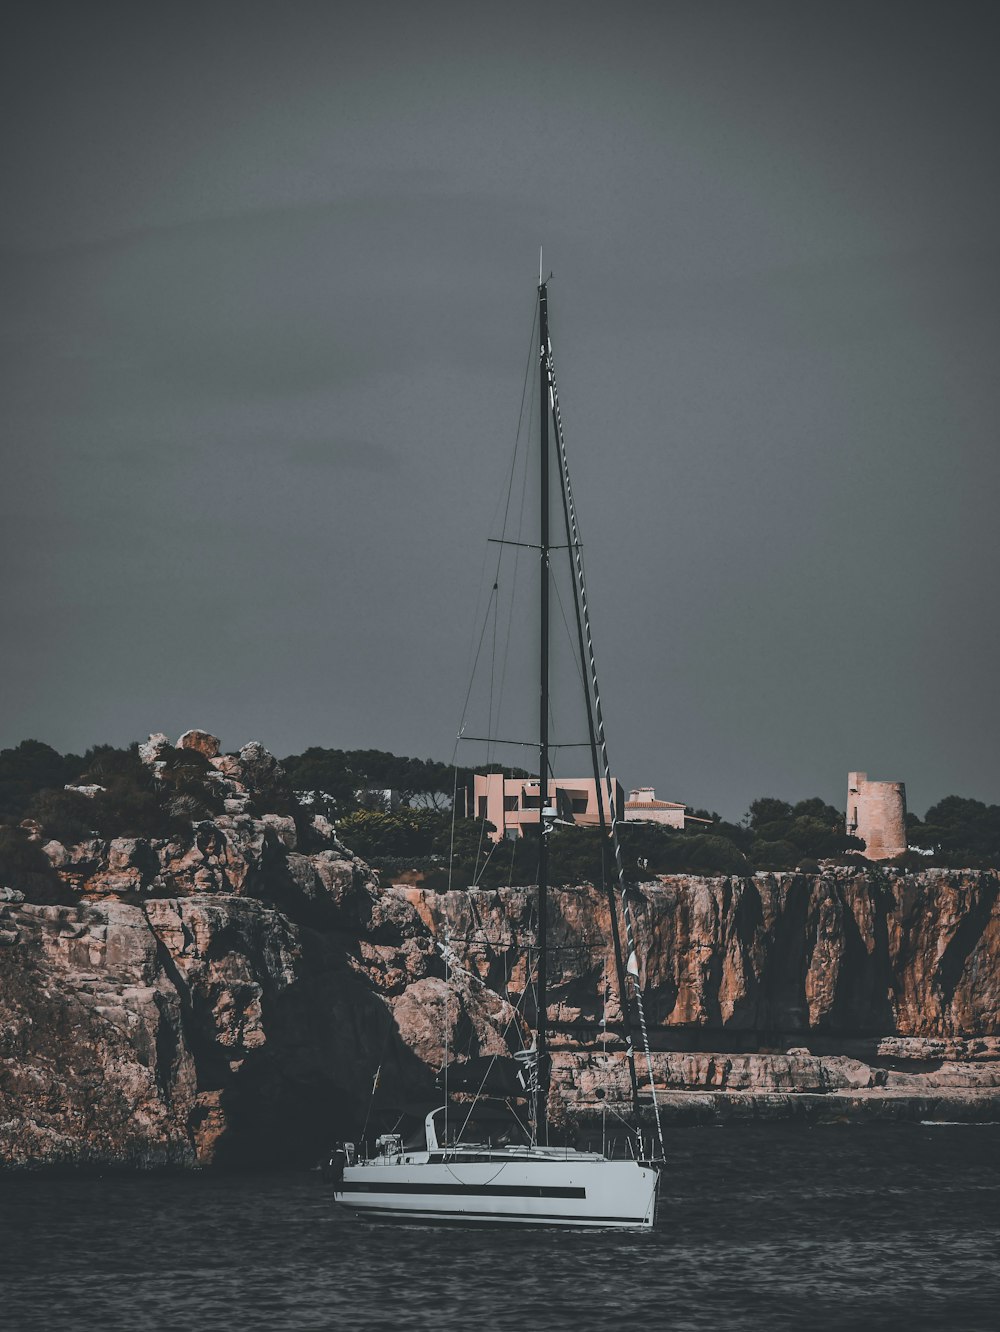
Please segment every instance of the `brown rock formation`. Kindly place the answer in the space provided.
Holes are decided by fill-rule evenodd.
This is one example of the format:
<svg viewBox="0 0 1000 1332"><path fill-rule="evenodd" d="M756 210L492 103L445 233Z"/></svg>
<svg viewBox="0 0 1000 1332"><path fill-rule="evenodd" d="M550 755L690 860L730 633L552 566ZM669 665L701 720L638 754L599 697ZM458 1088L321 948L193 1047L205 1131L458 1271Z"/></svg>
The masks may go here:
<svg viewBox="0 0 1000 1332"><path fill-rule="evenodd" d="M969 1037L1000 1035L1000 875L995 871L904 871L834 868L820 875L758 874L746 879L672 876L639 886L634 897L647 1015L655 1028L757 1034L823 1033ZM462 962L491 985L515 995L523 988L523 942L531 935L532 894L520 889L432 894L406 884L395 888L436 935L447 933ZM618 1023L607 901L598 891L587 887L552 891L550 1021L569 1025L599 1021L599 995L610 989L609 1022Z"/></svg>
<svg viewBox="0 0 1000 1332"><path fill-rule="evenodd" d="M436 894L409 885L385 886L341 844L326 819L256 811L281 779L277 763L259 744L222 756L208 733L187 732L179 747L198 750L228 812L193 825L186 839L93 838L74 846L43 842L48 859L79 900L73 907L32 904L16 891L0 891L0 1163L146 1166L315 1159L332 1137L358 1132L380 1067L377 1111L430 1095L447 1050L457 1088L462 1070L507 1064L524 1031L515 1009L526 989L525 946L533 938L533 893L525 888ZM748 879L669 878L640 886L635 896L647 1008L654 1035L653 1078L669 1113L681 1116L860 1113L978 1116L1000 1109L1000 876L992 872L838 870L814 876L758 874ZM585 1118L627 1095L606 900L590 887L552 893L550 1013L556 1049L553 1104ZM142 747L153 772L175 752L161 735ZM583 1053L602 1037L606 1054Z"/></svg>
<svg viewBox="0 0 1000 1332"><path fill-rule="evenodd" d="M412 1051L399 1035L393 997L385 994L379 969L367 965L358 939L313 931L254 899L220 895L151 900L138 904L104 900L68 908L11 903L0 905L0 1161L10 1164L159 1165L311 1159L334 1136L354 1130L367 1109L367 1093L380 1063L383 1089L396 1102L431 1093L438 1057L433 1043L421 1046L435 1005L420 1002L420 986L433 986L439 1003L446 994L457 1027L489 1033L489 1013L461 986L425 974L441 965L432 947L399 939L395 959L426 978L415 980L402 1026L411 1023Z"/></svg>

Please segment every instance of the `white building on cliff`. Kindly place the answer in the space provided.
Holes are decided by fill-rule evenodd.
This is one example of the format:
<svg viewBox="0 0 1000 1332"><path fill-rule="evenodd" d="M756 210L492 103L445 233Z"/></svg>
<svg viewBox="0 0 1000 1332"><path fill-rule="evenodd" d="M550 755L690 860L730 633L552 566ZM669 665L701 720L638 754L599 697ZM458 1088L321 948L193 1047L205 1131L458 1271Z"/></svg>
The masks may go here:
<svg viewBox="0 0 1000 1332"><path fill-rule="evenodd" d="M687 806L682 803L656 799L654 787L644 787L631 790L624 805L624 817L627 822L650 822L681 830L691 825L711 826L711 820L687 814Z"/></svg>

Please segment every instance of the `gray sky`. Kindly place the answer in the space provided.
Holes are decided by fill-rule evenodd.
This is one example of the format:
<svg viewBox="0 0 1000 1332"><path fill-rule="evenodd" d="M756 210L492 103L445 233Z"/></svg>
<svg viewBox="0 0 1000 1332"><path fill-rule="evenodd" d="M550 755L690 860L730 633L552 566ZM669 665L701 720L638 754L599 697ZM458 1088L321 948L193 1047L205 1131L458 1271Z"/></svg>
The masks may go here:
<svg viewBox="0 0 1000 1332"><path fill-rule="evenodd" d="M281 754L319 743L449 758L461 711L486 538L514 443L540 244L545 243L557 368L583 528L612 763L623 780L738 817L756 794L842 799L848 768L906 782L912 809L952 792L998 801L998 288L996 6L958 3L747 3L13 5L4 38L2 249L4 642L0 745L32 736L68 750L204 725L233 747L254 736Z"/></svg>

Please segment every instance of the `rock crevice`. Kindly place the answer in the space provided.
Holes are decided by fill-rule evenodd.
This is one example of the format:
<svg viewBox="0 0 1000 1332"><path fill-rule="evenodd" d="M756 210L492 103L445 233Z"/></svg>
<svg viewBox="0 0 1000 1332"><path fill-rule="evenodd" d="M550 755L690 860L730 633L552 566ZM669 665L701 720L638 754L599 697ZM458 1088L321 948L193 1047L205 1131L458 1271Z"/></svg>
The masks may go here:
<svg viewBox="0 0 1000 1332"><path fill-rule="evenodd" d="M329 1142L431 1097L447 1054L452 1088L474 1084L485 1067L511 1068L531 1012L526 946L533 940L534 890L526 888L434 892L409 884L387 885L344 847L324 818L259 811L275 779L275 761L259 745L221 756L213 736L188 732L180 745L197 751L221 785L228 811L193 825L188 839L93 838L72 847L49 840L43 848L76 901L63 907L24 901L15 884L0 894L0 1164L10 1166L168 1167L314 1160ZM996 1115L1000 1107L1000 879L995 871L904 871L873 868L735 878L665 877L637 886L636 915L656 1084L668 1112L682 1118L751 1114ZM555 1056L552 1114L582 1121L629 1098L605 894L585 885L553 891L550 901L549 1019ZM147 764L165 763L166 738L154 736L143 749Z"/></svg>

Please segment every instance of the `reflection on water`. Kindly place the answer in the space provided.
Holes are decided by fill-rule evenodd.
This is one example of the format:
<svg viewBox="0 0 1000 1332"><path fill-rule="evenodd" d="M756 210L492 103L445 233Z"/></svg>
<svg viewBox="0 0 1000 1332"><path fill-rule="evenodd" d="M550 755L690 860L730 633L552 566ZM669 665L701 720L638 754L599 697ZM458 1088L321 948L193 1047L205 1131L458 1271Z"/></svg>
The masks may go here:
<svg viewBox="0 0 1000 1332"><path fill-rule="evenodd" d="M216 1332L297 1329L435 1328L443 1331L533 1326L586 1332L639 1319L648 1328L723 1329L996 1329L1000 1304L1000 1126L771 1126L678 1129L671 1133L669 1175L656 1231L645 1234L451 1229L359 1222L337 1210L317 1174L219 1177L207 1175L88 1178L0 1177L0 1324L6 1331L98 1328L105 1332L203 1328Z"/></svg>

